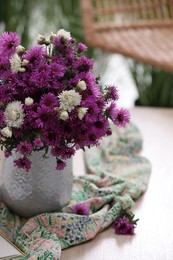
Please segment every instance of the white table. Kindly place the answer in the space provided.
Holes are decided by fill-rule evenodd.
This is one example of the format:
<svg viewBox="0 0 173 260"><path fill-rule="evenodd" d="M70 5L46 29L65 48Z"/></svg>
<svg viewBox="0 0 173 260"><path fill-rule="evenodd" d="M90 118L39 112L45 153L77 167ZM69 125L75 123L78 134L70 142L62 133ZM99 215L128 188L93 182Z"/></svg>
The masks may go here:
<svg viewBox="0 0 173 260"><path fill-rule="evenodd" d="M81 245L67 249L62 251L62 260L136 260L173 260L173 109L143 108L135 108L131 110L132 120L140 129L142 133L144 141L144 147L142 153L145 156L152 162L152 171L147 192L137 201L133 211L136 215L136 217L140 219L137 226L135 236L125 236L115 235L114 231L111 227L96 236L93 240ZM78 152L75 157L74 167L74 171L77 175L84 174L84 167L82 157L82 153Z"/></svg>

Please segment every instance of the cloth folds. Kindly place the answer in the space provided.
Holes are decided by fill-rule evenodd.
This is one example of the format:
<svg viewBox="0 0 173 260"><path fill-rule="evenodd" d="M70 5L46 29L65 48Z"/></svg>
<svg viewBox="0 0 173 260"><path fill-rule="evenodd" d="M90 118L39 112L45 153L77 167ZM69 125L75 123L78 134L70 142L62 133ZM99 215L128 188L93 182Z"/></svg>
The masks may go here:
<svg viewBox="0 0 173 260"><path fill-rule="evenodd" d="M102 141L100 146L89 149L84 153L84 156L88 174L84 176L74 177L73 184L73 190L70 202L59 212L47 213L38 215L29 219L18 216L8 210L8 208L0 201L0 232L14 243L23 251L27 254L20 259L40 260L49 259L60 259L61 255L61 250L87 241L95 237L100 232L112 224L111 223L119 218L122 210L130 209L134 204L136 199L146 190L151 170L150 162L145 158L138 155L142 147L142 138L140 133L136 127L132 124L128 124L126 128L122 129L112 128L113 134ZM91 213L87 216L77 215L73 214L74 205L84 203Z"/></svg>

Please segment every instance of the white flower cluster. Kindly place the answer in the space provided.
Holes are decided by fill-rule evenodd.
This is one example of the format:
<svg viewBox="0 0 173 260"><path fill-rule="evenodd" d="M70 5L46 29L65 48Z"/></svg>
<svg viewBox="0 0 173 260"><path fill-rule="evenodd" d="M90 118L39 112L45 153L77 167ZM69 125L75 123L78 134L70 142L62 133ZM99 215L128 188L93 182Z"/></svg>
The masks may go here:
<svg viewBox="0 0 173 260"><path fill-rule="evenodd" d="M82 120L86 113L88 109L88 108L87 108L82 107L78 108L78 116L80 120Z"/></svg>
<svg viewBox="0 0 173 260"><path fill-rule="evenodd" d="M65 29L60 29L57 33L57 37L62 37L66 40L72 39L71 38L71 36L70 32L63 30Z"/></svg>
<svg viewBox="0 0 173 260"><path fill-rule="evenodd" d="M10 60L11 68L11 69L13 73L17 73L17 72L21 71L22 67L21 66L21 60L18 54L16 53L15 53Z"/></svg>
<svg viewBox="0 0 173 260"><path fill-rule="evenodd" d="M8 127L4 127L1 131L2 136L7 137L11 137L12 135L12 130Z"/></svg>
<svg viewBox="0 0 173 260"><path fill-rule="evenodd" d="M76 106L80 105L81 99L81 95L74 90L65 91L67 90L63 91L62 92L58 97L60 102L60 109L66 111L71 112L75 107Z"/></svg>
<svg viewBox="0 0 173 260"><path fill-rule="evenodd" d="M23 62L17 53L15 53L10 59L10 61L11 69L13 73L21 72L25 72L27 70L23 67L25 66L29 63L28 62L27 60L23 60Z"/></svg>
<svg viewBox="0 0 173 260"><path fill-rule="evenodd" d="M7 126L1 130L1 134L5 137L10 137L12 136L12 132L11 127L18 128L23 124L24 117L25 115L22 107L22 103L19 101L16 101L9 103L6 108L4 113L5 119L5 123L6 121Z"/></svg>
<svg viewBox="0 0 173 260"><path fill-rule="evenodd" d="M24 118L25 115L23 111L22 104L20 101L16 101L9 103L6 108L4 113L6 124L7 122L7 126L11 127L20 128L21 124L22 125Z"/></svg>
<svg viewBox="0 0 173 260"><path fill-rule="evenodd" d="M64 120L64 121L68 119L69 118L69 114L68 113L70 112L76 107L80 105L82 98L82 97L79 93L74 90L68 90L70 91L64 90L66 91L62 91L62 93L58 96L59 102L60 100L60 105L59 110L60 108L60 114L59 112L60 119ZM78 112L78 116L80 120L82 120L86 113L88 109L89 108L80 107L79 106L77 110ZM84 90L86 89L86 85L84 81L80 81L81 83L79 84L78 82L77 88L83 90Z"/></svg>

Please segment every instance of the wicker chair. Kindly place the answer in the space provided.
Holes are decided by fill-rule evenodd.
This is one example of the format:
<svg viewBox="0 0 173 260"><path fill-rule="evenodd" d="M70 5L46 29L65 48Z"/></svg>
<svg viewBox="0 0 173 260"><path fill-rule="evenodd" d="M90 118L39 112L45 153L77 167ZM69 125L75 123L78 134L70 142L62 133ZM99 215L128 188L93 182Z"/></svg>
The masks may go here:
<svg viewBox="0 0 173 260"><path fill-rule="evenodd" d="M141 62L155 66L171 72L173 72L173 0L80 0L84 32L87 44L91 47L97 47L106 51L119 53L125 56L130 57Z"/></svg>

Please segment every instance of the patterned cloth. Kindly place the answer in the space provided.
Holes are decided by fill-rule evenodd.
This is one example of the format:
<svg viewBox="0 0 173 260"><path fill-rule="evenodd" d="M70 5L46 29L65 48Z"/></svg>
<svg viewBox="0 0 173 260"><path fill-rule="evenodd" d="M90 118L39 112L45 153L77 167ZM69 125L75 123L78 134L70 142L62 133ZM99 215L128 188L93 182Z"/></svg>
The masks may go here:
<svg viewBox="0 0 173 260"><path fill-rule="evenodd" d="M134 205L134 201L146 190L151 168L150 161L136 154L141 150L142 144L142 138L137 128L133 125L129 124L125 129L118 129L113 126L113 135L103 140L100 147L89 149L85 152L85 159L88 175L74 178L73 192L69 204L63 208L60 212L41 214L29 219L18 216L8 210L2 202L0 204L0 231L23 251L28 255L19 259L28 259L32 260L37 259L41 260L50 259L60 259L62 249L82 243L95 237L100 232L112 224L111 223L119 218L122 210L129 209ZM84 203L89 208L90 212L89 216L84 216L72 214L74 205Z"/></svg>

